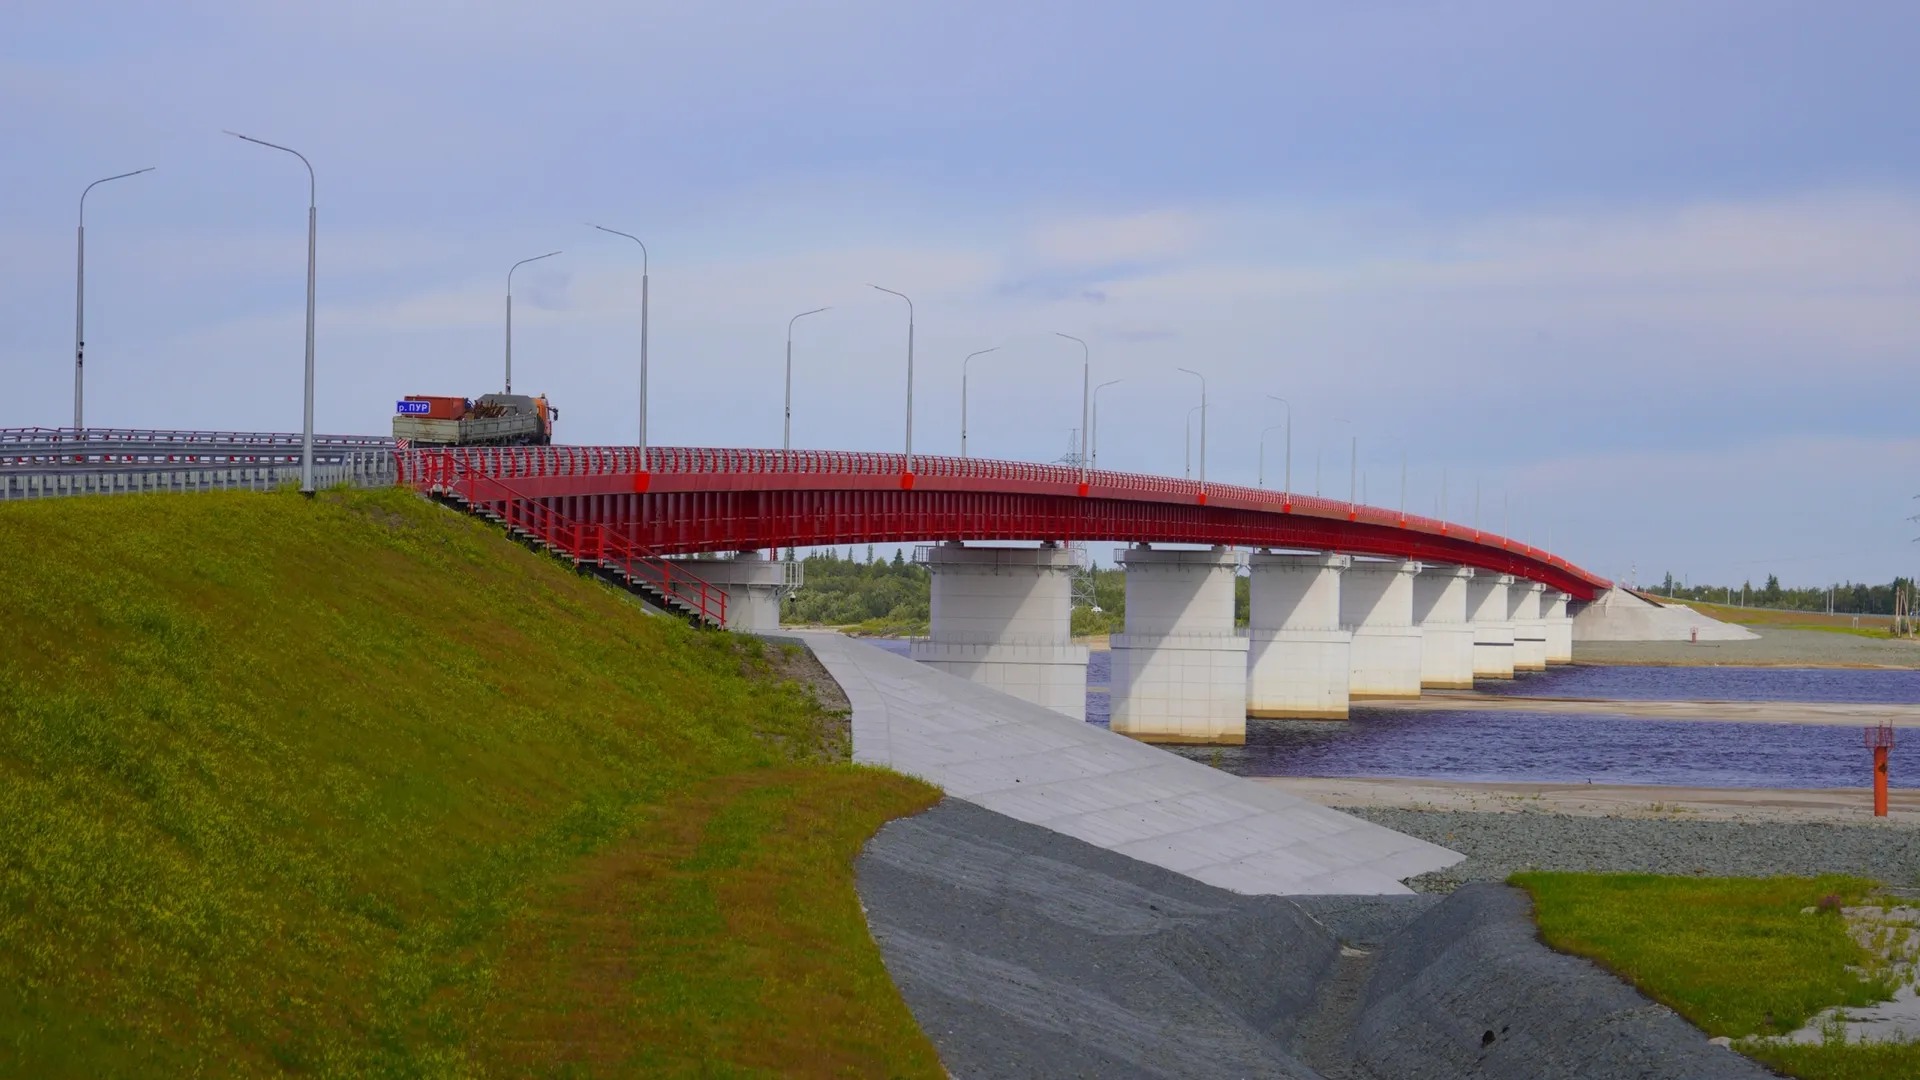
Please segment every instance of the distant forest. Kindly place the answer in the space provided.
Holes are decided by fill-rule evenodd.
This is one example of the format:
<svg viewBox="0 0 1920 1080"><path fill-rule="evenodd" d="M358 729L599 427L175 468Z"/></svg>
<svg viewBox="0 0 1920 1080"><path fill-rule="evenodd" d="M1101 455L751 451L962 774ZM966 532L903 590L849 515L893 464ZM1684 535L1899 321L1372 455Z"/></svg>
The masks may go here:
<svg viewBox="0 0 1920 1080"><path fill-rule="evenodd" d="M930 616L930 584L928 571L897 552L891 560L875 559L872 546L811 554L804 560L805 586L784 603L783 622L851 626L869 634L906 636L927 633ZM1848 582L1832 586L1782 587L1776 575L1769 575L1762 585L1683 585L1670 574L1659 584L1643 589L1656 595L1684 600L1811 612L1827 612L1830 588L1834 613L1893 615L1896 589L1906 589L1911 598L1914 582L1904 576L1882 586ZM1121 632L1125 622L1125 573L1117 569L1090 570L1092 604L1083 593L1077 596L1071 619L1076 636ZM1249 619L1249 582L1244 575L1236 580L1236 622L1244 627Z"/></svg>
<svg viewBox="0 0 1920 1080"><path fill-rule="evenodd" d="M1896 592L1903 590L1912 597L1913 579L1896 577L1893 582L1882 585L1849 582L1830 586L1782 587L1776 575L1768 575L1763 585L1756 587L1749 581L1736 586L1716 585L1682 585L1669 572L1662 583L1643 590L1662 597L1722 604L1813 612L1828 612L1830 599L1834 613L1893 615Z"/></svg>
<svg viewBox="0 0 1920 1080"><path fill-rule="evenodd" d="M930 580L927 570L897 552L892 560L876 559L872 546L866 546L862 560L860 547L809 554L804 561L804 586L784 603L782 618L785 623L848 626L873 635L905 636L928 633L930 614ZM1080 636L1120 632L1124 626L1125 576L1119 569L1092 569L1088 574L1092 598L1077 594L1072 613L1072 632ZM1236 581L1236 619L1245 626L1249 614L1248 580L1243 576Z"/></svg>

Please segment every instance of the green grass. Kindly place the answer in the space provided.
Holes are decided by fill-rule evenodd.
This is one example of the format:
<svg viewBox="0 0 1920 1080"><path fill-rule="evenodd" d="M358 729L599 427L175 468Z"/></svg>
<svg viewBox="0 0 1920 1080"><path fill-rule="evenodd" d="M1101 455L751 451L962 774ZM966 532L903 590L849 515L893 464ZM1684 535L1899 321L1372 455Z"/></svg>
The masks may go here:
<svg viewBox="0 0 1920 1080"><path fill-rule="evenodd" d="M45 1076L186 1075L432 1076L689 1074L940 1075L933 1053L885 976L852 892L850 857L883 820L925 807L937 793L899 776L846 766L845 730L796 684L778 678L757 643L642 615L630 598L473 520L394 491L115 497L0 505L0 960L0 1074ZM572 1020L598 1015L593 1040L546 1037ZM557 953L541 944L578 939L592 947Z"/></svg>
<svg viewBox="0 0 1920 1080"><path fill-rule="evenodd" d="M1857 878L1697 878L1620 874L1522 873L1510 880L1531 894L1543 940L1555 949L1593 959L1709 1033L1737 1039L1781 1035L1804 1026L1815 1013L1832 1005L1864 1007L1890 998L1892 988L1881 979L1864 977L1852 969L1869 962L1864 950L1849 936L1838 912L1802 913L1832 895L1851 905L1869 894L1875 883ZM1743 1051L1795 1076L1831 1080L1920 1076L1920 1045L1787 1047L1761 1039L1740 1044Z"/></svg>

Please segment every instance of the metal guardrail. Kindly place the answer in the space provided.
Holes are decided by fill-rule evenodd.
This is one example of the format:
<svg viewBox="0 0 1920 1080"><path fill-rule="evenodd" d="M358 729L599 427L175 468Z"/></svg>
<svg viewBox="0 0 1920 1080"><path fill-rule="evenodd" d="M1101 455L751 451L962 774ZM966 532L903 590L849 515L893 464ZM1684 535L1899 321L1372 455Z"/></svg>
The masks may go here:
<svg viewBox="0 0 1920 1080"><path fill-rule="evenodd" d="M303 439L299 434L131 429L82 429L0 428L0 501L95 494L204 491L222 489L269 490L299 482ZM316 435L313 441L316 485L384 486L397 482L393 439L383 437Z"/></svg>

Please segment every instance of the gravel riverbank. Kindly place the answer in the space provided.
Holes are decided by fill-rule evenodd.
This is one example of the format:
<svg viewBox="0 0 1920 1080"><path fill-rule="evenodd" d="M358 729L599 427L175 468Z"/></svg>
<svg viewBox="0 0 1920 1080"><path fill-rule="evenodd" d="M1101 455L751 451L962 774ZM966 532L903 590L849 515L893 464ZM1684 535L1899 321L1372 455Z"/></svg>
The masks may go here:
<svg viewBox="0 0 1920 1080"><path fill-rule="evenodd" d="M1444 870L1409 880L1408 885L1421 892L1449 892L1469 881L1502 881L1511 873L1527 869L1733 876L1848 874L1870 877L1892 886L1912 887L1920 877L1920 827L1858 824L1656 820L1565 815L1552 813L1429 811L1343 805L1342 811L1463 853L1468 859Z"/></svg>
<svg viewBox="0 0 1920 1080"><path fill-rule="evenodd" d="M1614 664L1668 666L1714 666L1718 665L1859 668L1920 668L1920 641L1872 637L1840 632L1762 626L1746 627L1761 636L1757 639L1740 641L1575 641L1573 655L1576 664Z"/></svg>

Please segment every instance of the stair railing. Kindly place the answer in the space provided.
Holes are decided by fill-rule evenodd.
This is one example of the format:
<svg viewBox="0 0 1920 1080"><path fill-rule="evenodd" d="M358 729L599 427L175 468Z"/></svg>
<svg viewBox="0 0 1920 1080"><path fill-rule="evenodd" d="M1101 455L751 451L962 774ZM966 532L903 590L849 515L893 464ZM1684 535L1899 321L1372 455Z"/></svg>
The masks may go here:
<svg viewBox="0 0 1920 1080"><path fill-rule="evenodd" d="M580 560L604 564L611 563L647 582L666 598L683 604L703 621L718 628L726 625L727 594L676 562L663 557L626 536L601 524L577 522L496 477L475 472L455 455L441 455L441 462L452 465L451 476L443 477L469 506L485 504L511 529L517 529ZM432 483L424 476L415 476L416 483Z"/></svg>

